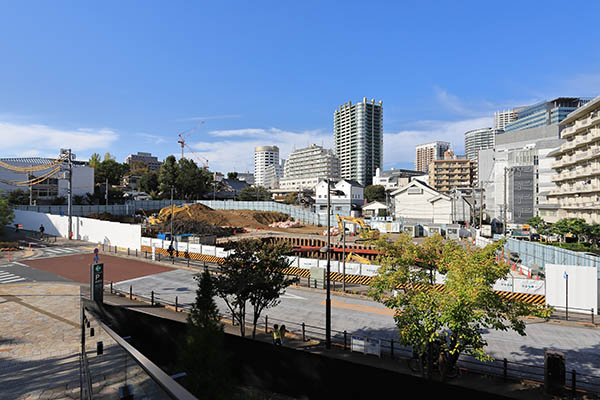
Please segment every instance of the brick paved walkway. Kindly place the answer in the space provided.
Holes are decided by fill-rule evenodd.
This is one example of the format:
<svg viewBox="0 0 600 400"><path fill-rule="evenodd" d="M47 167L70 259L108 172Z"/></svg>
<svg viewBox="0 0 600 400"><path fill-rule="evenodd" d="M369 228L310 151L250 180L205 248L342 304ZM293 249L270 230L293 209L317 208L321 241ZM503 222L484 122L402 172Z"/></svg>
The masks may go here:
<svg viewBox="0 0 600 400"><path fill-rule="evenodd" d="M0 399L78 399L79 395L80 307L80 288L78 284L38 283L3 285L0 289Z"/></svg>

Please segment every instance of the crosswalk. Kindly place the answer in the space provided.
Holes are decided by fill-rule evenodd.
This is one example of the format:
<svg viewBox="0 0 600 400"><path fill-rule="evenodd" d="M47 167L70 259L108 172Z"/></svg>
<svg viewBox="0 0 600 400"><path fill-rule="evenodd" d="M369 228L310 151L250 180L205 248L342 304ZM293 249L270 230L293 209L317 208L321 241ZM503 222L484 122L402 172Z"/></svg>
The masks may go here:
<svg viewBox="0 0 600 400"><path fill-rule="evenodd" d="M46 258L64 256L83 253L91 253L91 251L87 249L76 248L66 247L46 247L37 250L35 256L31 257L31 259L42 258Z"/></svg>
<svg viewBox="0 0 600 400"><path fill-rule="evenodd" d="M0 284L4 284L13 283L26 280L26 278L24 278L18 275L8 272L4 271L6 272L0 272Z"/></svg>

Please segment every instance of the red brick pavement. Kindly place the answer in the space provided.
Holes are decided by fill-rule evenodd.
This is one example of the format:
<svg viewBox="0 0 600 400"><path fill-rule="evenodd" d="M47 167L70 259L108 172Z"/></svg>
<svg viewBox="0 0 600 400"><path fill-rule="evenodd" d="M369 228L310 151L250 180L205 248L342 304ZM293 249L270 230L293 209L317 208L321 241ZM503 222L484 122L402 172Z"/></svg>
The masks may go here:
<svg viewBox="0 0 600 400"><path fill-rule="evenodd" d="M67 256L22 261L25 264L34 268L52 273L76 282L85 283L89 283L90 277L90 270L89 266L93 260L93 256L90 251L90 254L79 254ZM172 270L172 268L165 267L158 265L135 260L106 255L100 255L100 262L104 264L104 279L105 283L116 282L155 274Z"/></svg>

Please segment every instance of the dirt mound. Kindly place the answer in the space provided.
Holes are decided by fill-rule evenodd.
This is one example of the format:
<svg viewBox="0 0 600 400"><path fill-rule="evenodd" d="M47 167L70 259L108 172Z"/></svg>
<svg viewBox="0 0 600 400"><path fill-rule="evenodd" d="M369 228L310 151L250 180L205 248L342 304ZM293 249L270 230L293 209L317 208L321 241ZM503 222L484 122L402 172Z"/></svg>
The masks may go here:
<svg viewBox="0 0 600 400"><path fill-rule="evenodd" d="M278 212L255 212L253 218L258 222L265 225L268 225L275 222L279 222L286 221L290 219L288 215Z"/></svg>
<svg viewBox="0 0 600 400"><path fill-rule="evenodd" d="M176 215L174 220L191 220L219 226L255 228L265 228L271 223L290 219L286 214L275 212L256 211L246 210L214 210L201 204L191 204L190 209L191 219L187 212L181 212Z"/></svg>
<svg viewBox="0 0 600 400"><path fill-rule="evenodd" d="M188 219L187 220L181 219L173 219L173 231L177 233L187 233L201 235L214 235L219 238L222 237L227 237L233 235L234 228L216 226L205 222L196 221ZM161 224L157 227L159 232L167 232L171 230L170 221Z"/></svg>

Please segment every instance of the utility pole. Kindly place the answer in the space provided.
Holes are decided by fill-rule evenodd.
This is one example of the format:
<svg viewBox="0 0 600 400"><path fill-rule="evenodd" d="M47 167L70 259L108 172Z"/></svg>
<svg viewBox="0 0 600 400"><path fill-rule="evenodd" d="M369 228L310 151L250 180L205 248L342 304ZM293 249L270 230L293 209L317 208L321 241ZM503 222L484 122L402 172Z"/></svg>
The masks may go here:
<svg viewBox="0 0 600 400"><path fill-rule="evenodd" d="M503 232L506 237L507 229L507 209L508 211L507 202L507 173L508 169L506 166L504 169L504 219Z"/></svg>
<svg viewBox="0 0 600 400"><path fill-rule="evenodd" d="M72 228L72 169L72 156L71 149L68 149L68 164L69 172L68 170L69 175L68 180L68 240L72 240L73 233Z"/></svg>
<svg viewBox="0 0 600 400"><path fill-rule="evenodd" d="M326 178L327 188L327 256L326 281L327 279L326 288L326 349L331 349L331 310L330 287L330 268L331 248L330 250L331 242L331 236L330 232L331 228L331 217L330 184L330 180Z"/></svg>
<svg viewBox="0 0 600 400"><path fill-rule="evenodd" d="M346 275L346 250L345 229L345 221L342 221L343 233L343 283L343 293L347 292L346 291L346 279L345 281Z"/></svg>

